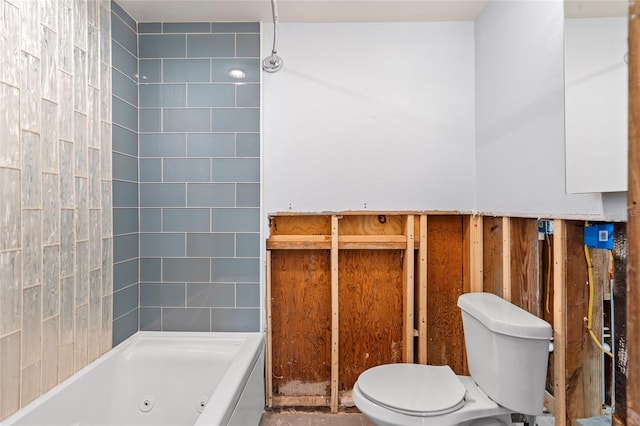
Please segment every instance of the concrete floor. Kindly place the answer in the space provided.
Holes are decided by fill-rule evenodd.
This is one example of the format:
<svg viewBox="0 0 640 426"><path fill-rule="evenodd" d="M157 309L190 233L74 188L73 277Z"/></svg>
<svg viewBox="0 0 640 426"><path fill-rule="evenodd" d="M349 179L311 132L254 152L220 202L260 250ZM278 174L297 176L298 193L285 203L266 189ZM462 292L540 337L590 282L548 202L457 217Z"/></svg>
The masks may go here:
<svg viewBox="0 0 640 426"><path fill-rule="evenodd" d="M271 412L265 412L259 426L359 426L375 426L365 416L359 413L342 413L334 414L318 412L307 412L291 410ZM553 416L547 414L542 416L537 417L536 422L538 426L554 426L555 422Z"/></svg>

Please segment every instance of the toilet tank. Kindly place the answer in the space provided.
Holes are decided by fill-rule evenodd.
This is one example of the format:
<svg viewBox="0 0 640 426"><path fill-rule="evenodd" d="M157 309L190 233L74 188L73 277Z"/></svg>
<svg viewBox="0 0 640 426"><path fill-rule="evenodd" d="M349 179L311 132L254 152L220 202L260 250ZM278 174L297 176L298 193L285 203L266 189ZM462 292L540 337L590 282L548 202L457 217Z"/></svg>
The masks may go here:
<svg viewBox="0 0 640 426"><path fill-rule="evenodd" d="M469 372L480 388L492 399L499 404L515 412L530 415L536 415L542 413L549 351L549 343L552 333L552 328L547 322L512 304L493 294L487 293L470 293L459 296L458 305L462 311L463 324Z"/></svg>

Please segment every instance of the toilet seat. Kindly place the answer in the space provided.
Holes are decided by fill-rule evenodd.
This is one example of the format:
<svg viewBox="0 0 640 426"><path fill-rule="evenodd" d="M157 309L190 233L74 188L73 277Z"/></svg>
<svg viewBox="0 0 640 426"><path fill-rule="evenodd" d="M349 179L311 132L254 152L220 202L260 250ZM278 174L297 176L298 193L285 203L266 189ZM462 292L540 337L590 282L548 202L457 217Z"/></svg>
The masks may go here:
<svg viewBox="0 0 640 426"><path fill-rule="evenodd" d="M466 389L449 366L431 366L415 364L387 364L371 368L365 371L360 375L356 384L361 392L367 399L388 409L399 413L415 416L437 416L453 412L464 406Z"/></svg>

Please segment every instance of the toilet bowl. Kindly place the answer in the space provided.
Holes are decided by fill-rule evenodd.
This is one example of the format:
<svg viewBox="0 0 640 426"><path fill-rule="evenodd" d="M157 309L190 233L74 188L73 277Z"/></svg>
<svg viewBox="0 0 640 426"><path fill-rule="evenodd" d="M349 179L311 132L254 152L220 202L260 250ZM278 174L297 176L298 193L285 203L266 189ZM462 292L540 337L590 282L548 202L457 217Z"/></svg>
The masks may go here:
<svg viewBox="0 0 640 426"><path fill-rule="evenodd" d="M415 364L390 364L373 367L360 374L352 390L352 397L357 408L378 426L452 426L511 425L511 413L519 413L532 416L542 413L548 357L548 345L551 335L551 326L546 322L516 306L492 294L486 293L472 293L459 296L458 305L462 311L464 333L470 376L457 376L449 366L435 366Z"/></svg>
<svg viewBox="0 0 640 426"><path fill-rule="evenodd" d="M372 421L379 426L410 426L419 425L423 426L484 425L510 425L511 411L493 402L477 385L470 376L458 376L447 366L432 366L413 364L389 364L371 368L360 375L352 391L352 398L357 407Z"/></svg>

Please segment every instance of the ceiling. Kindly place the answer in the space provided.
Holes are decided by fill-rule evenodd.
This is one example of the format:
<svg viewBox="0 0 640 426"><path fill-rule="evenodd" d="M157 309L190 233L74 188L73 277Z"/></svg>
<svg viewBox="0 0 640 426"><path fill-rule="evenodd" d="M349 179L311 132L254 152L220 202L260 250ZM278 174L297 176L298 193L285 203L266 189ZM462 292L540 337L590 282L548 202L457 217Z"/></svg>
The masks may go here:
<svg viewBox="0 0 640 426"><path fill-rule="evenodd" d="M477 18L490 0L276 0L279 22L416 22L439 21L472 21ZM272 22L270 0L116 0L137 22L201 22L205 21L220 22ZM628 5L627 0L565 0L566 17L626 16ZM501 1L517 1L515 0L497 0Z"/></svg>
<svg viewBox="0 0 640 426"><path fill-rule="evenodd" d="M490 0L276 0L279 22L407 22L475 20ZM270 0L117 0L118 4L124 9L138 22L196 22L200 21L227 22L272 22Z"/></svg>

